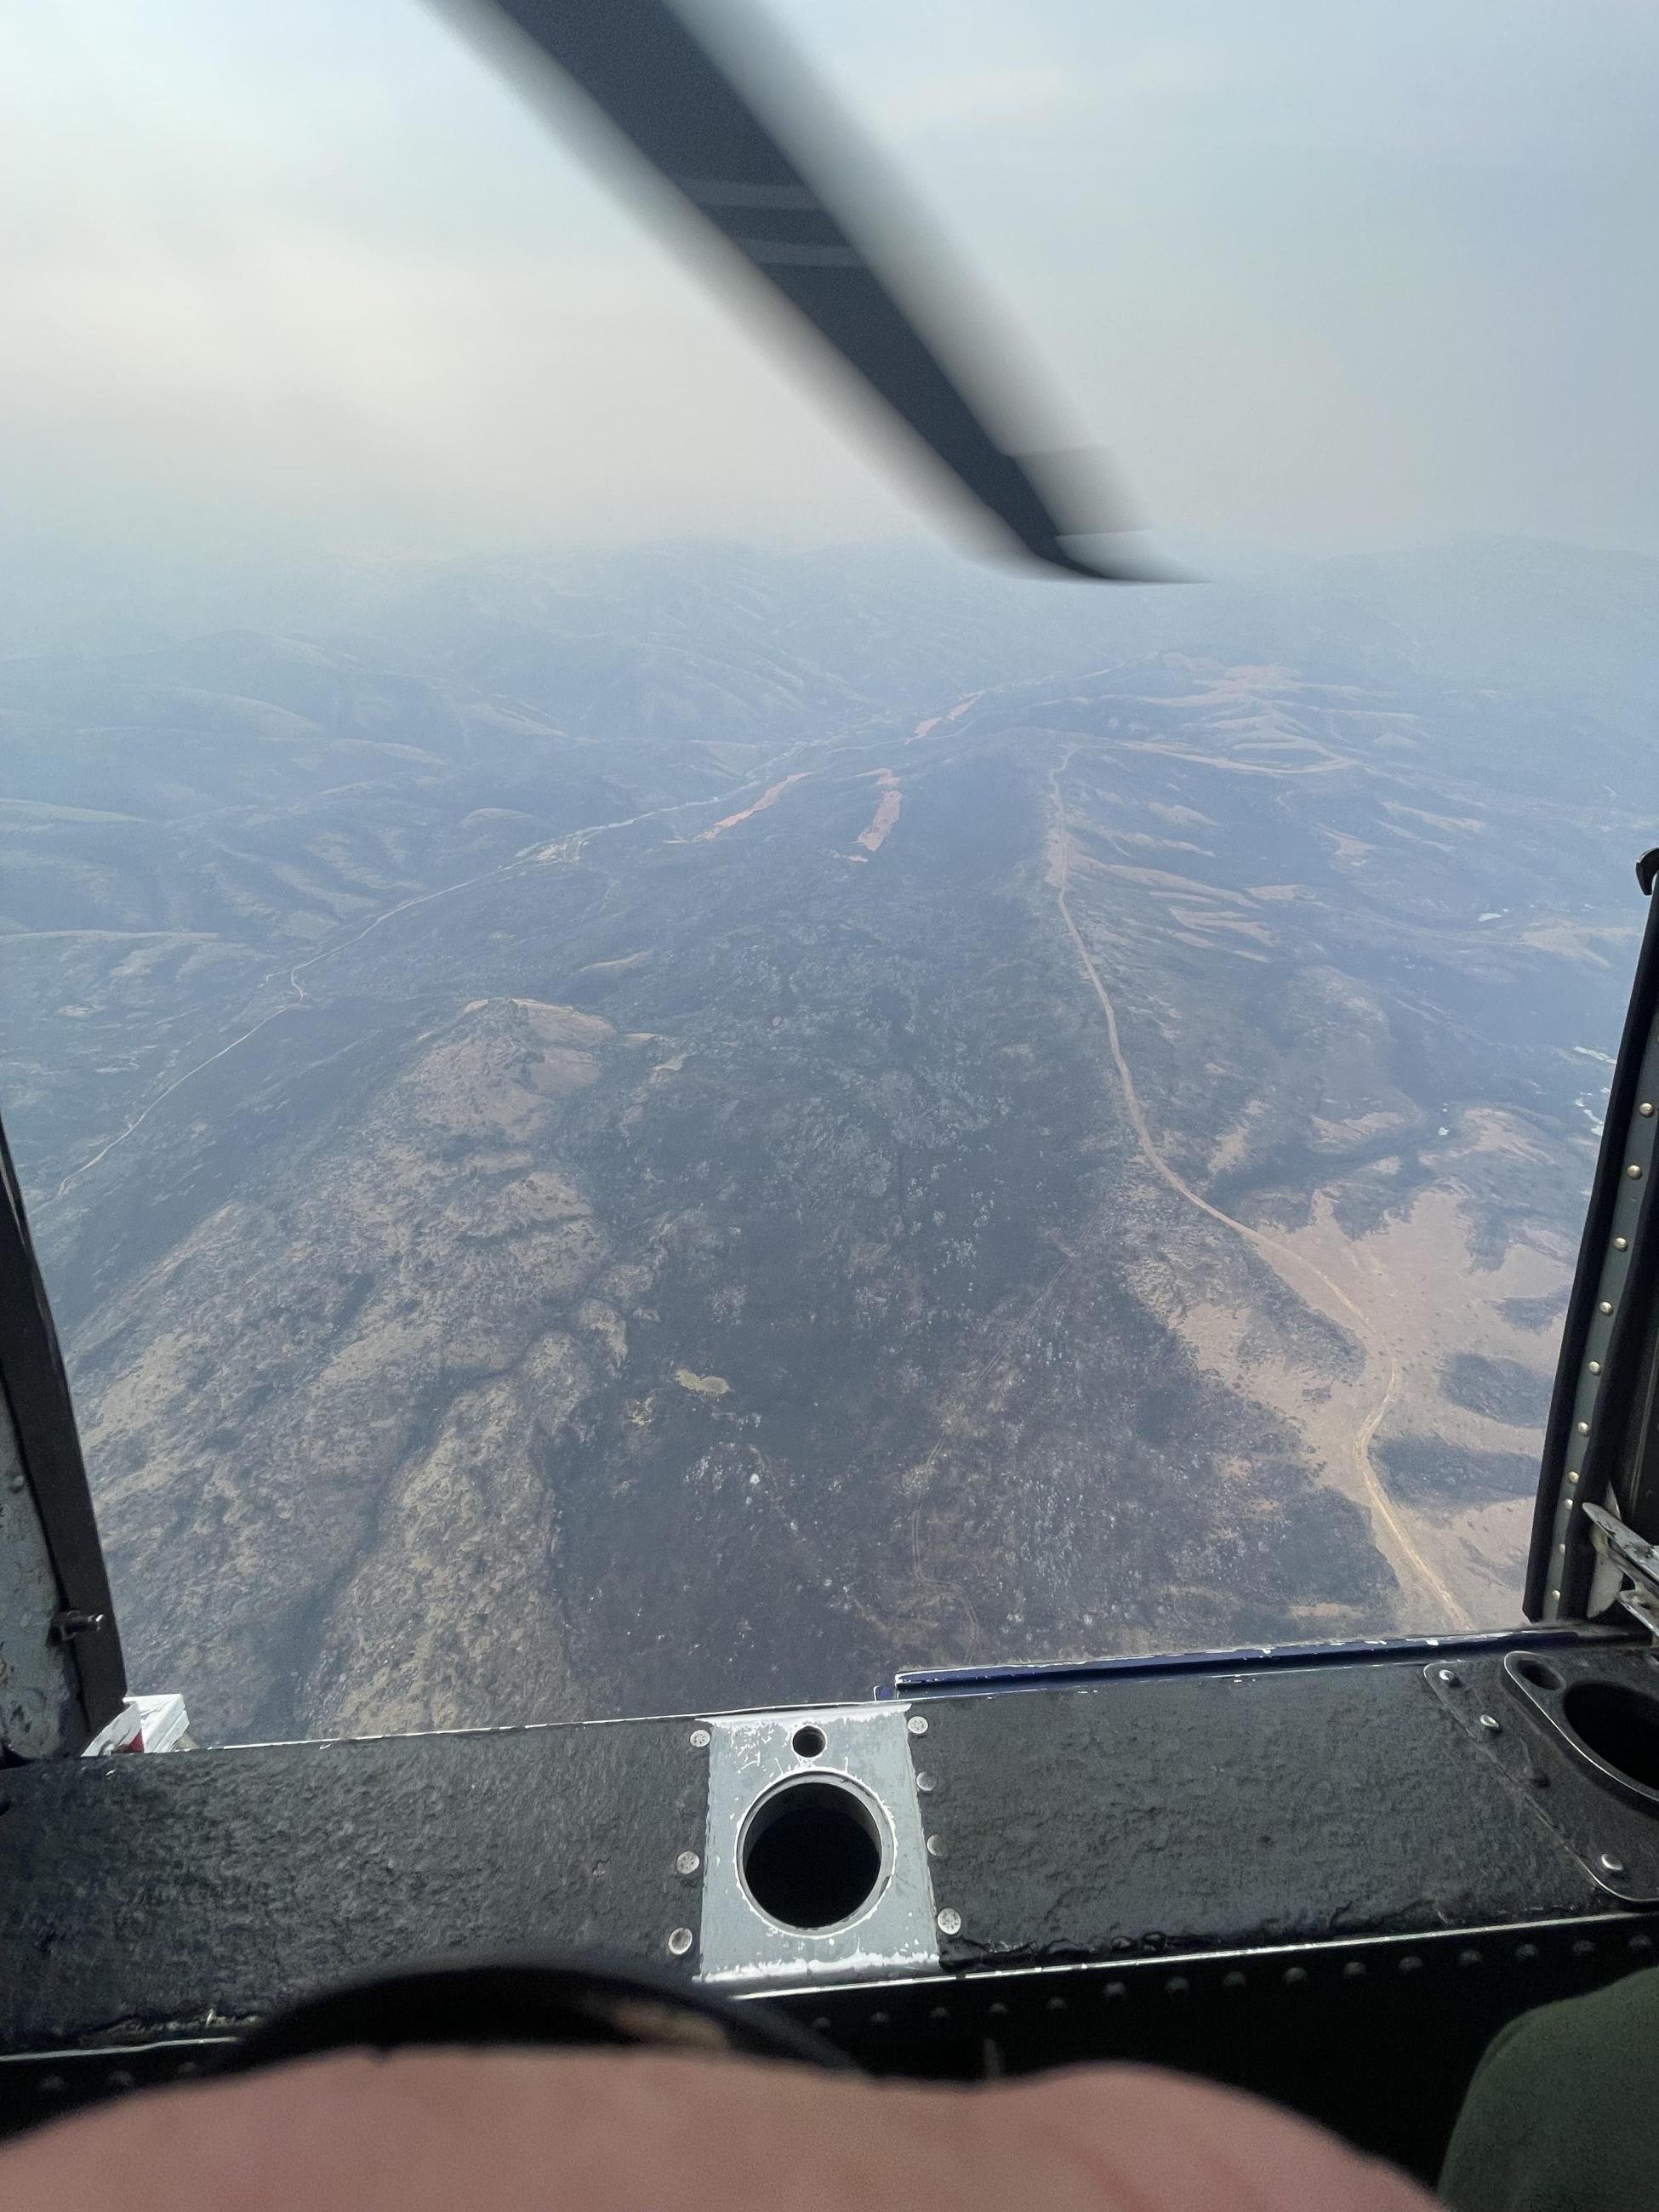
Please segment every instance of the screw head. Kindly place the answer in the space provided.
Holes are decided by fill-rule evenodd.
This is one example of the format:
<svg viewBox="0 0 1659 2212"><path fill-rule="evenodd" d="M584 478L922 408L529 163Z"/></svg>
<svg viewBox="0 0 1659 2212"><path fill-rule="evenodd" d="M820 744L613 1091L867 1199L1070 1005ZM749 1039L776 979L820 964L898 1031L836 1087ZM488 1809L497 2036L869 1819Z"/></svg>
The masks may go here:
<svg viewBox="0 0 1659 2212"><path fill-rule="evenodd" d="M926 1836L925 1845L927 1855L937 1861L945 1856L945 1847L942 1838L937 1832Z"/></svg>
<svg viewBox="0 0 1659 2212"><path fill-rule="evenodd" d="M1588 1371L1594 1375L1599 1375L1601 1371L1601 1364L1599 1360L1592 1359L1588 1364Z"/></svg>
<svg viewBox="0 0 1659 2212"><path fill-rule="evenodd" d="M1638 1106L1638 1114L1644 1118L1650 1118L1654 1115L1655 1108L1653 1103L1644 1101Z"/></svg>
<svg viewBox="0 0 1659 2212"><path fill-rule="evenodd" d="M1604 1871L1615 1875L1623 1874L1626 1869L1624 1862L1613 1853L1604 1852L1600 1855L1598 1863Z"/></svg>
<svg viewBox="0 0 1659 2212"><path fill-rule="evenodd" d="M921 1794L931 1794L936 1787L935 1778L930 1772L921 1771L915 1775L915 1787Z"/></svg>
<svg viewBox="0 0 1659 2212"><path fill-rule="evenodd" d="M1613 1310L1613 1304L1610 1300L1603 1299L1598 1302L1598 1311L1604 1315L1611 1315Z"/></svg>
<svg viewBox="0 0 1659 2212"><path fill-rule="evenodd" d="M696 1875L699 1870L702 1863L697 1852L687 1850L678 1854L675 1862L675 1870L680 1876L687 1877Z"/></svg>
<svg viewBox="0 0 1659 2212"><path fill-rule="evenodd" d="M1590 1431L1590 1425L1589 1422L1584 1420L1579 1420L1576 1425L1577 1433L1583 1436L1588 1436Z"/></svg>
<svg viewBox="0 0 1659 2212"><path fill-rule="evenodd" d="M700 1749L708 1747L711 1740L709 1729L699 1727L690 1730L689 1740L691 1747Z"/></svg>
<svg viewBox="0 0 1659 2212"><path fill-rule="evenodd" d="M919 1714L912 1714L908 1717L906 1726L908 1733L914 1736L921 1736L927 1733L929 1724L925 1716Z"/></svg>
<svg viewBox="0 0 1659 2212"><path fill-rule="evenodd" d="M1479 1717L1479 1723L1482 1729L1492 1734L1501 1733L1501 1723L1496 1717L1488 1713L1483 1713Z"/></svg>
<svg viewBox="0 0 1659 2212"><path fill-rule="evenodd" d="M684 1927L678 1927L671 1931L667 1938L667 1948L670 1954L678 1958L685 1956L691 1949L694 1940L691 1929Z"/></svg>
<svg viewBox="0 0 1659 2212"><path fill-rule="evenodd" d="M1621 1252L1628 1249L1628 1240L1623 1234L1614 1237L1613 1242L1614 1249Z"/></svg>
<svg viewBox="0 0 1659 2212"><path fill-rule="evenodd" d="M953 1936L960 1933L963 1923L960 1913L955 1909L947 1906L939 1910L936 1915L937 1924L940 1932L948 1936Z"/></svg>
<svg viewBox="0 0 1659 2212"><path fill-rule="evenodd" d="M1461 1680L1455 1670L1449 1667L1442 1667L1437 1670L1437 1679L1442 1682L1449 1686L1457 1686Z"/></svg>
<svg viewBox="0 0 1659 2212"><path fill-rule="evenodd" d="M1640 1179L1643 1171L1639 1164L1632 1163L1628 1165L1626 1171L1627 1177L1632 1181Z"/></svg>

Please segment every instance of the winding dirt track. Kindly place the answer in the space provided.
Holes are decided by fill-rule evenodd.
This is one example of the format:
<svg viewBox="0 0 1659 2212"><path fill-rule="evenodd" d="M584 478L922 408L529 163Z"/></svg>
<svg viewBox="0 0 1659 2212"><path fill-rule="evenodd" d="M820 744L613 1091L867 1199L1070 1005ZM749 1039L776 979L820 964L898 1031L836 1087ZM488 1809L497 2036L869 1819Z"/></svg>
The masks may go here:
<svg viewBox="0 0 1659 2212"><path fill-rule="evenodd" d="M1158 1177L1189 1205L1266 1254L1316 1310L1328 1314L1333 1302L1367 1357L1386 1366L1386 1382L1374 1411L1352 1438L1353 1465L1372 1519L1374 1538L1403 1588L1408 1580L1433 1601L1438 1617L1436 1626L1469 1627L1469 1616L1422 1552L1374 1467L1370 1447L1391 1402L1398 1377L1397 1362L1376 1336L1366 1315L1325 1272L1290 1245L1227 1214L1195 1191L1168 1162L1154 1140L1121 1044L1115 1009L1069 909L1069 849L1060 781L1076 749L1070 746L1048 777L1053 817L1051 882L1061 920L1106 1024L1109 1045L1127 1116L1144 1158ZM1325 1295L1310 1297L1302 1283L1311 1282Z"/></svg>

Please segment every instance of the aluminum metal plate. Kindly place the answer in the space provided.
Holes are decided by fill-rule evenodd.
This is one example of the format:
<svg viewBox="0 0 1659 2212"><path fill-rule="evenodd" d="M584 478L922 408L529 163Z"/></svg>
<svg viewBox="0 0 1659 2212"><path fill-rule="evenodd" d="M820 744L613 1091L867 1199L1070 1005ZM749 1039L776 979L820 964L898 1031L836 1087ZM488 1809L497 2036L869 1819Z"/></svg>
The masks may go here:
<svg viewBox="0 0 1659 2212"><path fill-rule="evenodd" d="M698 1978L728 1984L797 1984L821 1974L840 1981L939 1970L933 1901L904 1704L787 1711L710 1719L708 1788ZM881 1863L873 1890L863 1905L834 1926L808 1929L787 1925L763 1910L747 1888L740 1863L745 1828L756 1807L789 1784L817 1779L853 1791L875 1826ZM809 1757L794 1747L804 1729L821 1734L823 1748Z"/></svg>

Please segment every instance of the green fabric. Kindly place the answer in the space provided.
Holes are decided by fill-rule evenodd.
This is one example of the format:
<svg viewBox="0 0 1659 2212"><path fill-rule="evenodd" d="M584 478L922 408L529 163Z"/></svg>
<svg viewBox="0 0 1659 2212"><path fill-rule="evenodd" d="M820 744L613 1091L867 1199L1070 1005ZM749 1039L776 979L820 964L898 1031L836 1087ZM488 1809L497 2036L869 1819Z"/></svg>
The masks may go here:
<svg viewBox="0 0 1659 2212"><path fill-rule="evenodd" d="M1453 2134L1440 2179L1440 2195L1454 2212L1653 2212L1659 2204L1659 1967L1636 1973L1597 1993L1545 2006L1511 2022L1500 2032L1480 2063Z"/></svg>

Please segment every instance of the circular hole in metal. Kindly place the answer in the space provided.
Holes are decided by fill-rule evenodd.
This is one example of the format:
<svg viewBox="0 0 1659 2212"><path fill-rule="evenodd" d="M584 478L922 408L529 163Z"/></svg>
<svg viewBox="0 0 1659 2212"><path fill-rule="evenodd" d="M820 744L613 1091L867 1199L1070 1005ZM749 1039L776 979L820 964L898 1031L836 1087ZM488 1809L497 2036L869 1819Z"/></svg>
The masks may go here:
<svg viewBox="0 0 1659 2212"><path fill-rule="evenodd" d="M816 1778L785 1784L751 1809L740 1839L738 1858L744 1887L761 1910L785 1927L813 1930L832 1928L851 1918L875 1894L884 1871L882 1838L874 1814L860 1793L837 1782Z"/></svg>
<svg viewBox="0 0 1659 2212"><path fill-rule="evenodd" d="M1540 1658L1528 1655L1514 1656L1511 1663L1514 1673L1533 1686L1547 1692L1559 1692L1563 1686L1563 1679L1556 1668Z"/></svg>
<svg viewBox="0 0 1659 2212"><path fill-rule="evenodd" d="M1590 1752L1631 1782L1645 1789L1659 1790L1659 1698L1625 1685L1595 1679L1573 1683L1562 1699L1561 1714L1569 1727Z"/></svg>
<svg viewBox="0 0 1659 2212"><path fill-rule="evenodd" d="M805 1724L797 1729L792 1738L792 1747L798 1757L805 1759L817 1758L826 1747L826 1738L822 1729L813 1724Z"/></svg>

